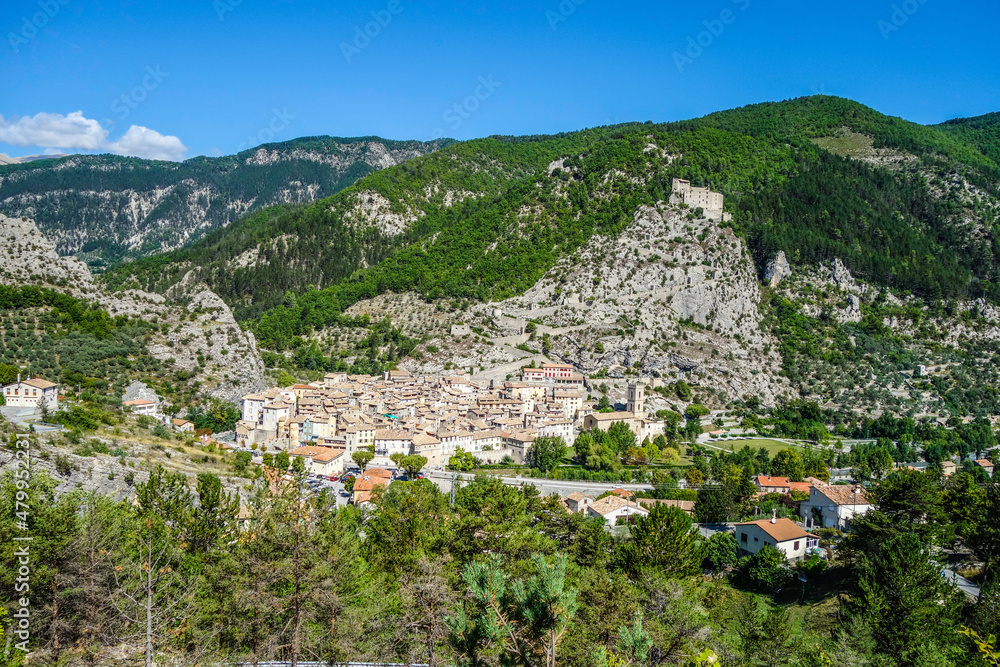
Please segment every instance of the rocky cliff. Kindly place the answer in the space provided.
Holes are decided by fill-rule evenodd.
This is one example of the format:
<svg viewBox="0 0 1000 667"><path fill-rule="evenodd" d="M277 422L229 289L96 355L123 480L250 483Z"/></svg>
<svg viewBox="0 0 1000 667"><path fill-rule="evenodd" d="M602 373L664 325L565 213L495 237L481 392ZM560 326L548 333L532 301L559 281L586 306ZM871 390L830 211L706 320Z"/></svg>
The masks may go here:
<svg viewBox="0 0 1000 667"><path fill-rule="evenodd" d="M169 297L133 290L110 294L96 285L87 267L75 257L60 256L53 245L28 218L9 218L0 213L0 284L50 287L98 303L113 316L124 315L156 322L161 326L146 349L149 354L172 365L175 370L187 371L209 396L235 402L242 394L262 389L264 368L253 335L241 329L228 307L218 296L197 284L180 284Z"/></svg>
<svg viewBox="0 0 1000 667"><path fill-rule="evenodd" d="M532 351L544 353L549 359L570 363L587 375L659 377L669 382L681 379L710 388L722 399L757 396L770 405L790 390L786 381L777 374L781 362L772 336L761 329L760 288L754 265L744 242L713 219L695 218L688 209L663 203L639 208L631 224L619 236L596 236L584 247L561 260L522 296L473 308L468 321L490 337L468 336L460 344L445 337L429 344L444 351L406 365L416 371L440 368L446 363L459 368L474 366L477 374L489 376L497 366L511 373L533 358Z"/></svg>

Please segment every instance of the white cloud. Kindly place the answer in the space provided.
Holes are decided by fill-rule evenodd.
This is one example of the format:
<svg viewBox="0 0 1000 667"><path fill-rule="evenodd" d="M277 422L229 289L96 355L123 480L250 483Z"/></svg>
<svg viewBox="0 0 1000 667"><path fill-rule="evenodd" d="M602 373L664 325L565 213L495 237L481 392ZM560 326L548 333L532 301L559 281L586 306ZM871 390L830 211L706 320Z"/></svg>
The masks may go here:
<svg viewBox="0 0 1000 667"><path fill-rule="evenodd" d="M181 161L187 149L178 137L174 136L164 135L143 126L132 125L126 133L121 138L107 146L111 152L121 155L140 157L151 159L175 161Z"/></svg>
<svg viewBox="0 0 1000 667"><path fill-rule="evenodd" d="M21 146L35 146L67 152L75 150L96 151L106 151L121 155L153 159L181 161L187 149L178 137L160 133L142 126L132 125L124 135L115 141L109 141L108 132L96 120L85 118L80 110L66 115L42 112L35 115L7 120L0 114L0 142Z"/></svg>
<svg viewBox="0 0 1000 667"><path fill-rule="evenodd" d="M39 113L32 117L24 116L12 121L7 121L0 115L0 141L19 146L35 146L53 148L73 148L87 150L99 150L106 144L107 133L96 120L85 118L80 110L64 116L61 114Z"/></svg>

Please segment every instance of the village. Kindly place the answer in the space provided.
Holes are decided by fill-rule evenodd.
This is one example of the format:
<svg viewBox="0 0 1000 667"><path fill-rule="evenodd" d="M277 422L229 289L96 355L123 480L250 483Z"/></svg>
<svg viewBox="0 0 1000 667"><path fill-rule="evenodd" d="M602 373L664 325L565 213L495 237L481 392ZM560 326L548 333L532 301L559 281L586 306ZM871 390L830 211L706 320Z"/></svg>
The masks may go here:
<svg viewBox="0 0 1000 667"><path fill-rule="evenodd" d="M543 364L540 368L524 367L520 381L491 381L486 388L461 375L440 377L414 376L404 370L387 371L381 376L349 376L343 373L328 374L320 381L243 396L242 417L236 426L236 445L265 452L287 451L292 455L304 453L304 445L337 453L320 457L322 474L339 474L356 450L371 449L375 465L387 465L393 454L425 456L429 467L442 467L460 450L471 453L483 463L498 463L506 457L521 465L536 437L560 437L571 443L579 431L607 427L615 421L625 421L640 440L663 432L663 421L649 418L644 409L644 384L640 381L630 382L627 411L600 413L585 405L586 379L569 365Z"/></svg>

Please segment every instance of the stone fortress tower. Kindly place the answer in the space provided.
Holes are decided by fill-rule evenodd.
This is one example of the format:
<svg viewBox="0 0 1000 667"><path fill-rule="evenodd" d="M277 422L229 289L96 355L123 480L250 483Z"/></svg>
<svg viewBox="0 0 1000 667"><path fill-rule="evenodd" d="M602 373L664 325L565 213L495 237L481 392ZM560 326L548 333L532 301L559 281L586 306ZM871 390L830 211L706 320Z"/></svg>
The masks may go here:
<svg viewBox="0 0 1000 667"><path fill-rule="evenodd" d="M669 203L683 203L692 208L702 208L707 218L713 218L727 221L731 219L731 214L723 212L724 196L720 193L712 191L708 188L692 187L690 181L682 179L674 178L672 182L672 195Z"/></svg>

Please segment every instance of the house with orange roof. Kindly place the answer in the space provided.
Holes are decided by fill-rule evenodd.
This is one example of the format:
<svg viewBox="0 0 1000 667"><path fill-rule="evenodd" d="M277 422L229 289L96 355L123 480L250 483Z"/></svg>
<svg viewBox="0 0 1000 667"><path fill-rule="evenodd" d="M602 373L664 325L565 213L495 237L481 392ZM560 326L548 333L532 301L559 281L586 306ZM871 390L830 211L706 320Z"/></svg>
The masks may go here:
<svg viewBox="0 0 1000 667"><path fill-rule="evenodd" d="M387 488L391 479L391 474L387 471L379 469L373 469L373 471L367 471L355 480L352 495L352 501L356 506L371 501L372 492L377 488ZM371 472L379 473L372 476Z"/></svg>
<svg viewBox="0 0 1000 667"><path fill-rule="evenodd" d="M575 492L562 499L568 510L573 513L585 513L590 504L594 502L594 498L592 496L583 494L579 492Z"/></svg>
<svg viewBox="0 0 1000 667"><path fill-rule="evenodd" d="M153 416L157 415L159 406L156 402L145 399L133 399L122 402L122 406L134 414L140 415Z"/></svg>
<svg viewBox="0 0 1000 667"><path fill-rule="evenodd" d="M320 446L304 446L287 451L290 457L302 457L308 472L328 477L341 474L344 470L346 459L346 450Z"/></svg>
<svg viewBox="0 0 1000 667"><path fill-rule="evenodd" d="M759 492L764 494L773 493L787 494L791 490L789 477L779 476L759 475L754 480Z"/></svg>
<svg viewBox="0 0 1000 667"><path fill-rule="evenodd" d="M180 432L188 432L192 433L195 431L193 422L180 418L171 418L171 426L176 430Z"/></svg>
<svg viewBox="0 0 1000 667"><path fill-rule="evenodd" d="M994 470L994 466L993 462L987 459L979 459L975 461L976 465L983 469L988 475L992 477Z"/></svg>
<svg viewBox="0 0 1000 667"><path fill-rule="evenodd" d="M809 533L788 518L774 518L741 523L735 526L736 539L742 555L754 555L766 546L770 546L783 553L788 560L797 561L805 559L808 549L819 545L819 538Z"/></svg>

